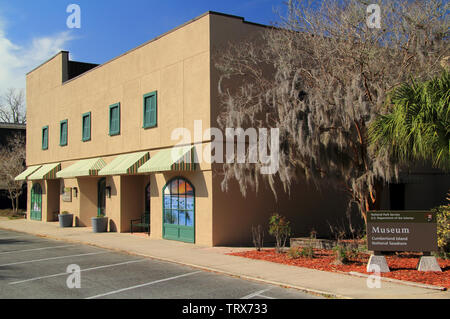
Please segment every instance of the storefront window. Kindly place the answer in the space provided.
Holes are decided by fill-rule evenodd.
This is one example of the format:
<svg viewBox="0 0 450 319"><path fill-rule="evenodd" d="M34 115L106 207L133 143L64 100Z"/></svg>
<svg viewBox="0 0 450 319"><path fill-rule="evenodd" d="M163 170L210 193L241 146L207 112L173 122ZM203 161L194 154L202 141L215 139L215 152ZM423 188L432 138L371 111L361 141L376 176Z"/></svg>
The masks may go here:
<svg viewBox="0 0 450 319"><path fill-rule="evenodd" d="M188 226L192 227L194 224L194 191L192 185L187 181L181 178L177 178L170 181L166 186L164 190L164 222L167 224L171 224L183 226Z"/></svg>

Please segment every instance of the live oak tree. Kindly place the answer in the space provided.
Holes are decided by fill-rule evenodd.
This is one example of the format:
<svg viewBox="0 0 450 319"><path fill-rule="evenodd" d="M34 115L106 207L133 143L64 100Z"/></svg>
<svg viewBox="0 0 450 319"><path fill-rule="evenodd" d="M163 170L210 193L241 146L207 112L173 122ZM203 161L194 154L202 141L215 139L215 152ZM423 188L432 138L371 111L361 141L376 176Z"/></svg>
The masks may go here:
<svg viewBox="0 0 450 319"><path fill-rule="evenodd" d="M291 0L287 5L287 14L281 17L281 23L275 27L269 27L258 37L220 49L214 64L221 74L218 88L222 107L218 122L222 128L231 127L280 128L280 148L279 169L276 174L266 175L260 174L261 164L248 164L227 163L223 165L224 178L221 186L226 190L231 180L237 180L244 196L249 188L257 190L262 181L268 182L274 193L279 190L274 184L279 181L284 186L283 191L289 192L294 181L303 178L317 185L327 181L347 194L349 209L355 202L365 221L367 212L378 204L383 182L388 182L398 177L398 167L389 152L377 153L369 146L367 133L369 124L381 110L389 92L409 79L427 80L442 70L439 60L449 55L448 34L449 23L448 14L449 4L438 0L418 1L377 1L381 12L380 28L371 28L367 21L367 3L355 0L323 1L320 7L302 0Z"/></svg>

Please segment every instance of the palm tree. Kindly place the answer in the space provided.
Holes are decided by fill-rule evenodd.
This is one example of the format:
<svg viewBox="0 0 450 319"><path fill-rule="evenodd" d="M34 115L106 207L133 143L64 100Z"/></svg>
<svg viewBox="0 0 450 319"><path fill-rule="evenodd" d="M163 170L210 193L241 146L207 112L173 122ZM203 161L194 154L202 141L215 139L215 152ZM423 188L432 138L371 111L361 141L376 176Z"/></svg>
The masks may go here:
<svg viewBox="0 0 450 319"><path fill-rule="evenodd" d="M419 82L405 83L393 91L388 98L388 113L378 116L371 124L369 128L369 140L378 152L388 152L393 158L401 163L407 163L431 160L434 167L449 171L450 167L450 81L449 72L445 70L440 76L425 82Z"/></svg>

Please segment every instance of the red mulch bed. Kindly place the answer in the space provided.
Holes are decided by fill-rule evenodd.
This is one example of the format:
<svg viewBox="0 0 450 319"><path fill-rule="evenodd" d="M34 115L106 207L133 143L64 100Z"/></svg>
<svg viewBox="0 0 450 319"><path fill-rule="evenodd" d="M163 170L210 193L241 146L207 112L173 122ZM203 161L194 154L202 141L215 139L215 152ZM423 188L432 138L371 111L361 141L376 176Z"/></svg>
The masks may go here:
<svg viewBox="0 0 450 319"><path fill-rule="evenodd" d="M314 249L315 257L313 258L300 257L296 259L292 259L288 257L287 253L276 253L274 249L266 249L259 252L255 250L241 252L229 253L231 255L274 262L320 270L324 271L339 272L357 272L365 274L374 274L366 272L366 266L370 256L368 254L360 253L355 257L350 259L349 263L345 265L333 265L334 257L334 253L330 250ZM391 272L381 274L382 277L387 277L395 279L420 283L450 288L450 260L445 260L436 258L443 272L420 272L415 269L417 265L421 254L415 253L397 253L399 254L385 257Z"/></svg>

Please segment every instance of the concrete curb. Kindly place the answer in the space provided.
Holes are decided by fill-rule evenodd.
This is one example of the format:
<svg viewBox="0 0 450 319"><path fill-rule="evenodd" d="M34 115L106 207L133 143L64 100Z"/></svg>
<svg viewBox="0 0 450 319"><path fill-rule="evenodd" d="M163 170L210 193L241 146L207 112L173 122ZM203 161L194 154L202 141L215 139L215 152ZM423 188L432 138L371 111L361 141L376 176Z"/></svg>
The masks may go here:
<svg viewBox="0 0 450 319"><path fill-rule="evenodd" d="M445 287L436 286L407 281L400 280L386 277L380 277L380 280L383 281L397 283L415 287L423 288L442 291L447 291L447 288ZM349 273L344 273L352 276L369 278L367 277L371 276L369 275L357 272L347 272Z"/></svg>
<svg viewBox="0 0 450 319"><path fill-rule="evenodd" d="M72 243L83 244L95 247L123 253L131 255L149 258L156 260L173 263L207 271L230 276L263 283L275 285L287 288L291 288L314 295L328 298L345 299L354 299L351 297L345 296L333 293L289 284L268 280L261 278L248 276L236 273L226 271L210 267L182 262L168 258L158 257L144 254L132 251L109 247L107 246L94 243L68 239L49 235L44 235L36 233L20 231L11 228L1 227L0 229L12 231L21 233L34 235L39 237L57 240Z"/></svg>

